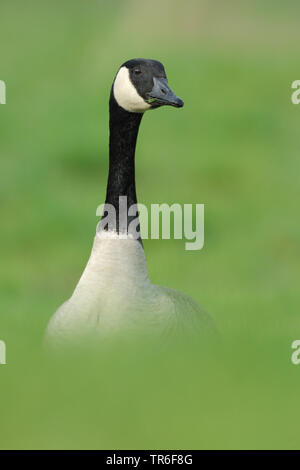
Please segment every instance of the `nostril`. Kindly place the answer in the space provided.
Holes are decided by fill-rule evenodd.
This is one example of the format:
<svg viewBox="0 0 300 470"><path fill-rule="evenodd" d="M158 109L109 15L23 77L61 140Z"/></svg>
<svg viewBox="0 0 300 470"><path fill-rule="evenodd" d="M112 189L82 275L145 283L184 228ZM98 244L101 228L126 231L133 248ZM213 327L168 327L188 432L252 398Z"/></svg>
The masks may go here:
<svg viewBox="0 0 300 470"><path fill-rule="evenodd" d="M166 89L162 88L160 88L160 90L162 93L162 94L166 95L167 93Z"/></svg>

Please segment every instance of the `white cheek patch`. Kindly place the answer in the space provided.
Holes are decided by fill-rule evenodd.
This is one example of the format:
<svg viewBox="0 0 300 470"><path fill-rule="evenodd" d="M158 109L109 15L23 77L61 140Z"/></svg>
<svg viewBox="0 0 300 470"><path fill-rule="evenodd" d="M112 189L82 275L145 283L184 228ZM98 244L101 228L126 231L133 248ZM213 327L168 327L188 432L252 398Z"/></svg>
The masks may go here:
<svg viewBox="0 0 300 470"><path fill-rule="evenodd" d="M119 106L120 106L127 111L132 112L142 113L151 108L151 106L139 95L131 81L129 75L129 70L124 66L120 68L115 79L113 90L114 96Z"/></svg>

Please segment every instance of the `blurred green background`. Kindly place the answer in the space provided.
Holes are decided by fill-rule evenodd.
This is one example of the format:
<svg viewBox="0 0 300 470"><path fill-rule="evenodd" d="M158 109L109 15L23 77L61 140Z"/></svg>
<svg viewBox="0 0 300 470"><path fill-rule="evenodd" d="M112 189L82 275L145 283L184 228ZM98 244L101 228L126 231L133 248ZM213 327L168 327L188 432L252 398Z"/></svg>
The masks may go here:
<svg viewBox="0 0 300 470"><path fill-rule="evenodd" d="M1 197L0 293L0 336L7 344L7 366L0 366L0 448L299 448L299 402L300 368L291 364L291 342L300 337L299 314L299 258L300 254L299 193L299 107L291 104L291 82L299 78L299 3L262 0L245 2L197 0L110 1L6 1L1 1L0 28L0 79L7 83L7 104L0 106ZM185 251L183 241L144 241L151 281L186 292L202 304L215 320L223 341L211 351L192 344L162 350L154 345L117 345L101 354L58 358L44 357L41 348L43 333L50 316L71 294L88 259L97 221L95 208L104 201L108 163L108 97L115 72L125 60L135 57L156 58L165 64L170 84L186 105L181 111L166 108L144 115L137 148L137 188L139 203L205 203L205 248L199 252Z"/></svg>

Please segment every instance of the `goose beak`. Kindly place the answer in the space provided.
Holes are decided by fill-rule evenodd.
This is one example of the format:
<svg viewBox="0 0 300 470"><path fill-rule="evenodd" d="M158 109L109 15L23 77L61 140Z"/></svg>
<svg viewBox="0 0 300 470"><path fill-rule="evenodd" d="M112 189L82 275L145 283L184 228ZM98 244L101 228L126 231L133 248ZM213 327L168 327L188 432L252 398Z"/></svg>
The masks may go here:
<svg viewBox="0 0 300 470"><path fill-rule="evenodd" d="M180 98L176 96L168 84L167 79L154 77L153 78L154 85L150 93L148 93L148 97L147 102L154 107L165 105L173 106L178 108L183 107L184 103Z"/></svg>

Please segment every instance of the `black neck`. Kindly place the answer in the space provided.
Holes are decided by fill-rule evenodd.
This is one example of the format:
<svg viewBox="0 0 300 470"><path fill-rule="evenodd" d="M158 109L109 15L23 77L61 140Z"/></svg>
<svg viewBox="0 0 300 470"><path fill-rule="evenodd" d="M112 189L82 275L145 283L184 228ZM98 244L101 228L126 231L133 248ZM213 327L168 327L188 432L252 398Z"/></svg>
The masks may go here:
<svg viewBox="0 0 300 470"><path fill-rule="evenodd" d="M116 214L116 225L115 229L117 232L127 230L130 223L136 216L127 217L127 226L119 227L119 218L125 215L125 209L128 215L128 208L137 202L135 183L135 151L138 132L143 113L134 113L128 112L119 106L111 91L109 106L110 115L109 126L110 131L109 150L109 171L105 204L110 204L115 208ZM127 196L127 201L126 205L119 208L119 196ZM110 228L109 226L102 226L106 230Z"/></svg>

